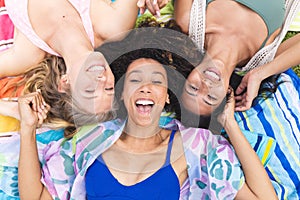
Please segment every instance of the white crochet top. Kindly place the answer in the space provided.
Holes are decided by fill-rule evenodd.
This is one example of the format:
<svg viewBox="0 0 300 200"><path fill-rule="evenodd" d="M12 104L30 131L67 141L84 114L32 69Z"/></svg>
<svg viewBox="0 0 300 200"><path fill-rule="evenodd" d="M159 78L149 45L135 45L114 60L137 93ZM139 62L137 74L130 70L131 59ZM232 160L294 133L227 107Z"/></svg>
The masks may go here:
<svg viewBox="0 0 300 200"><path fill-rule="evenodd" d="M264 47L257 52L244 67L236 70L246 72L254 68L265 64L271 61L274 57L278 47L284 38L287 32L290 25L297 14L300 8L300 0L286 0L285 5L286 10L285 21L281 32L275 39L272 43ZM196 44L201 51L204 52L205 26L206 1L207 0L194 0L192 6L190 16L189 32L189 36L193 39Z"/></svg>

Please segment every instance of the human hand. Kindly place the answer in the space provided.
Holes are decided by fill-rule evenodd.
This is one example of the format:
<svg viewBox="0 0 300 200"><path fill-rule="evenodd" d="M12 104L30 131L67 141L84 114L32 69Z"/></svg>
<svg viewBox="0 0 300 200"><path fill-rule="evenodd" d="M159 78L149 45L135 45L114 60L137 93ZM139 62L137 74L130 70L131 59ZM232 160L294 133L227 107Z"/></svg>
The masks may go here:
<svg viewBox="0 0 300 200"><path fill-rule="evenodd" d="M138 6L140 10L140 14L144 14L146 9L150 10L149 11L153 16L160 17L160 9L164 7L164 6L168 4L169 0L138 0L137 5Z"/></svg>
<svg viewBox="0 0 300 200"><path fill-rule="evenodd" d="M235 110L238 111L244 111L250 109L251 106L254 99L258 94L259 88L262 80L259 75L259 73L257 70L253 69L254 70L249 71L243 78L241 82L236 91L236 95L235 97L236 103Z"/></svg>
<svg viewBox="0 0 300 200"><path fill-rule="evenodd" d="M20 117L21 125L22 128L22 125L28 127L40 127L45 119L46 119L48 111L50 110L50 105L46 104L40 92L33 92L35 93L30 93L20 97L19 96L18 103Z"/></svg>
<svg viewBox="0 0 300 200"><path fill-rule="evenodd" d="M236 122L234 116L234 114L235 102L233 89L231 87L229 88L228 89L228 93L230 93L230 94L224 109L222 113L218 115L217 119L220 124L225 128L232 122Z"/></svg>

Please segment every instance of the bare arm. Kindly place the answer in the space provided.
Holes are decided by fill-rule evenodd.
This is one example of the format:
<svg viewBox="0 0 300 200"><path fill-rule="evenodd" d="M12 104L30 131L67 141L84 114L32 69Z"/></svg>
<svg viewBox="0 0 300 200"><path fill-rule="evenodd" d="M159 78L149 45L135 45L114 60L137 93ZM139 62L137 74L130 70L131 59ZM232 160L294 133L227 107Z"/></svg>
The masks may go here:
<svg viewBox="0 0 300 200"><path fill-rule="evenodd" d="M293 47L294 48L295 48L299 49L300 41L300 35L298 32L297 34L293 36L281 43L278 49L277 50L275 57L279 56L280 54ZM297 46L299 47L294 47Z"/></svg>
<svg viewBox="0 0 300 200"><path fill-rule="evenodd" d="M259 158L241 131L234 117L234 102L233 93L232 91L230 102L226 106L224 113L219 117L219 121L223 124L226 131L230 139L230 141L234 149L241 164L245 177L245 183L242 187L238 192L235 199L265 199L267 200L278 199L275 192L270 180Z"/></svg>
<svg viewBox="0 0 300 200"><path fill-rule="evenodd" d="M174 11L175 19L178 24L181 28L184 33L188 33L189 31L190 13L193 1L194 0L176 0L175 3L174 7Z"/></svg>
<svg viewBox="0 0 300 200"><path fill-rule="evenodd" d="M44 104L43 100L40 94L36 92L19 98L19 110L21 119L20 142L20 151L18 175L20 197L25 200L28 199L32 200L47 199L52 199L50 194L40 181L41 177L41 171L38 156L37 146L36 141L36 129L37 125L41 124L46 117L49 107L43 108Z"/></svg>
<svg viewBox="0 0 300 200"><path fill-rule="evenodd" d="M270 76L281 73L290 68L299 64L300 64L300 34L297 34L284 42L280 45L276 54L275 58L271 62L259 67L253 69L244 76L236 92L239 96L236 97L236 100L241 101L236 104L236 111L242 111L246 110L250 108L253 100L258 94L259 87L262 81ZM239 95L246 89L248 91L242 95Z"/></svg>
<svg viewBox="0 0 300 200"><path fill-rule="evenodd" d="M109 0L105 0L101 1L93 1L91 5L91 9L93 9L92 14L94 13L96 15L91 18L98 19L97 26L94 27L94 31L99 34L100 34L103 39L107 39L115 35L134 28L135 24L138 14L137 0L117 0L113 3ZM99 8L101 8L101 12L99 12Z"/></svg>
<svg viewBox="0 0 300 200"><path fill-rule="evenodd" d="M283 42L279 47L275 57L273 61L265 65L260 67L259 70L261 71L262 79L266 78L272 75L281 73L290 68L299 64L300 64L300 34L298 34Z"/></svg>
<svg viewBox="0 0 300 200"><path fill-rule="evenodd" d="M18 110L18 103L13 101L0 100L0 114L6 116L12 117L17 119L19 120L20 118Z"/></svg>
<svg viewBox="0 0 300 200"><path fill-rule="evenodd" d="M45 57L46 53L37 47L28 40L22 33L17 31L17 32L14 39L14 44L11 48L0 53L0 77L10 76L22 74L23 73L30 68L37 64Z"/></svg>

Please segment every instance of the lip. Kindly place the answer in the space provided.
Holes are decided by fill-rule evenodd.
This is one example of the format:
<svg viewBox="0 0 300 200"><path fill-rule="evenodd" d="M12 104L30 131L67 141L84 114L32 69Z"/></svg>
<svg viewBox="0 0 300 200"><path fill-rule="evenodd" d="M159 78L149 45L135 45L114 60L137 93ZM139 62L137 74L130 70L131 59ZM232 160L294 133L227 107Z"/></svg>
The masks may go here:
<svg viewBox="0 0 300 200"><path fill-rule="evenodd" d="M221 79L220 75L221 75L220 71L217 68L211 67L209 68L208 68L205 70L203 72L204 77L214 82L220 81Z"/></svg>
<svg viewBox="0 0 300 200"><path fill-rule="evenodd" d="M138 113L142 115L149 115L152 111L153 107L155 104L153 100L148 98L140 98L135 100L135 106L137 110Z"/></svg>
<svg viewBox="0 0 300 200"><path fill-rule="evenodd" d="M100 55L99 52L94 52L90 54L86 59L84 63L84 70L86 71L90 71L91 69L92 68L96 66L101 66L105 68L106 68L106 63L104 58L101 53Z"/></svg>
<svg viewBox="0 0 300 200"><path fill-rule="evenodd" d="M144 98L140 98L135 101L136 104L149 105L153 106L154 105L154 101L152 99Z"/></svg>
<svg viewBox="0 0 300 200"><path fill-rule="evenodd" d="M90 66L86 68L87 73L88 72L90 72L97 73L95 72L105 71L106 68L105 65L98 63L99 64L88 65Z"/></svg>

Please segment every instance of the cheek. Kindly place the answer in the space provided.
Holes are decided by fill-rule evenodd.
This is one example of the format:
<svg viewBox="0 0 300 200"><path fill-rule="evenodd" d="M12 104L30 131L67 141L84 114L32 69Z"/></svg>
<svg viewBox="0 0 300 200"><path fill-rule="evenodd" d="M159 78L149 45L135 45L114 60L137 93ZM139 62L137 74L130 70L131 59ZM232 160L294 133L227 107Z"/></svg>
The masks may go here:
<svg viewBox="0 0 300 200"><path fill-rule="evenodd" d="M168 93L167 89L161 89L157 91L156 94L159 100L159 104L162 105L164 105L166 103L167 97L167 91Z"/></svg>
<svg viewBox="0 0 300 200"><path fill-rule="evenodd" d="M134 94L134 93L136 90L136 88L132 86L128 87L125 86L122 93L123 94L122 96L124 101L128 101Z"/></svg>
<svg viewBox="0 0 300 200"><path fill-rule="evenodd" d="M227 90L224 89L224 87L220 87L215 90L215 94L220 100L221 102L226 96Z"/></svg>

